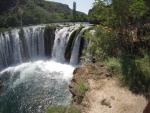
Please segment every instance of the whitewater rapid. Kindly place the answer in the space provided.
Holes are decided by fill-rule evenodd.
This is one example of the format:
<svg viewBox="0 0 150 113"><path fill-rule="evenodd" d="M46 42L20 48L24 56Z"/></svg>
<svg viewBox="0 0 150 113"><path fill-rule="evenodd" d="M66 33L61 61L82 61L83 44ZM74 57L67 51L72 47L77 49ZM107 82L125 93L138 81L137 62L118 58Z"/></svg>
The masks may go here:
<svg viewBox="0 0 150 113"><path fill-rule="evenodd" d="M67 64L63 64L50 60L48 61L41 60L32 62L24 63L23 63L19 65L11 67L9 67L1 72L0 71L0 75L4 76L3 80L5 87L3 90L3 93L0 94L0 112L11 113L43 113L51 106L63 105L67 105L70 103L72 94L70 94L68 86L72 77L72 74L75 67L72 66Z"/></svg>

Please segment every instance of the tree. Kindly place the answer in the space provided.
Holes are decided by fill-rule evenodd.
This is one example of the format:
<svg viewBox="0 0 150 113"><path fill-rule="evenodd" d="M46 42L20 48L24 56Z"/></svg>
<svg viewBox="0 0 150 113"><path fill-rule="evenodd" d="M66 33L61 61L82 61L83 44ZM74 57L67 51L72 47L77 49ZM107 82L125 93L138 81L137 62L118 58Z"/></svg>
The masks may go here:
<svg viewBox="0 0 150 113"><path fill-rule="evenodd" d="M138 0L133 0L133 4L129 7L129 10L132 16L138 25L139 24L139 20L145 13L146 15L146 12L150 9L148 7L143 0L140 0L136 1Z"/></svg>
<svg viewBox="0 0 150 113"><path fill-rule="evenodd" d="M18 26L19 22L16 15L9 15L6 20L5 25L7 27L14 27Z"/></svg>
<svg viewBox="0 0 150 113"><path fill-rule="evenodd" d="M93 5L93 8L92 9L89 13L89 21L93 23L99 23L104 21L104 17L103 19L104 16L103 13L105 12L104 9L105 5L103 1L99 0L96 0Z"/></svg>
<svg viewBox="0 0 150 113"><path fill-rule="evenodd" d="M74 0L73 5L73 20L75 23L76 19L76 2Z"/></svg>

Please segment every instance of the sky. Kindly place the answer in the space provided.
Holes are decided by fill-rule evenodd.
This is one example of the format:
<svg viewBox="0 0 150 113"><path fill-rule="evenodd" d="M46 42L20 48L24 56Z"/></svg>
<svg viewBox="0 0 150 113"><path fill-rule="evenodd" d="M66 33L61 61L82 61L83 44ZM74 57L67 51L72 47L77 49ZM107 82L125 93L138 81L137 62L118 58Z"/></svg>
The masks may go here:
<svg viewBox="0 0 150 113"><path fill-rule="evenodd" d="M76 3L76 10L79 11L83 12L87 14L88 14L89 9L91 9L93 4L95 0L46 0L48 1L52 1L61 3L69 5L69 6L72 10L73 6L73 1L77 2Z"/></svg>

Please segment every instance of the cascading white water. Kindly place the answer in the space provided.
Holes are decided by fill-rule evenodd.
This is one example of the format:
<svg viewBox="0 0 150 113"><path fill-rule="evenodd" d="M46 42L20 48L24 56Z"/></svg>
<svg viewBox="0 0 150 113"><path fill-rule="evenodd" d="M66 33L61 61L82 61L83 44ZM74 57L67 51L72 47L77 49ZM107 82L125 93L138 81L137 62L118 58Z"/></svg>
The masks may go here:
<svg viewBox="0 0 150 113"><path fill-rule="evenodd" d="M28 52L30 58L33 58L37 56L43 56L45 55L44 50L44 29L40 27L39 28L35 27L31 27L33 28L28 29L30 28L23 28L24 34L24 38L25 36L24 40L26 43L27 48Z"/></svg>
<svg viewBox="0 0 150 113"><path fill-rule="evenodd" d="M0 95L0 113L44 113L50 106L59 105L65 105L70 103L71 99L71 93L69 92L68 85L71 79L74 68L73 66L65 64L65 60L64 55L65 51L69 38L73 31L77 29L79 25L75 26L65 27L56 30L55 34L55 38L52 55L52 61L51 59L40 60L41 56L43 59L45 55L44 34L44 27L38 26L26 27L21 30L15 29L10 32L5 32L4 34L0 34L0 69L16 63L20 63L20 65L9 67L2 71L0 71L0 78L3 82L4 87ZM80 42L82 33L84 32L85 28L81 30L81 31L76 39L72 53L71 60L71 64L77 64L78 60L78 56ZM38 57L37 61L31 60L31 59ZM25 63L22 61L29 61Z"/></svg>
<svg viewBox="0 0 150 113"><path fill-rule="evenodd" d="M81 38L83 33L85 30L86 29L88 28L83 28L80 32L76 38L72 52L70 62L71 65L77 65L79 60L78 61L79 55L79 51Z"/></svg>
<svg viewBox="0 0 150 113"><path fill-rule="evenodd" d="M67 44L71 34L78 26L73 26L69 27L63 27L65 28L58 30L60 29L56 30L56 34L54 44L52 56L53 56L53 60L57 61L58 62L65 62L65 60L64 55Z"/></svg>
<svg viewBox="0 0 150 113"><path fill-rule="evenodd" d="M23 31L19 30L20 29L15 29L9 32L1 33L0 36L0 69L1 69L8 66L12 64L24 62L23 61L29 60L36 57L43 57L44 55L44 29L41 27L26 27L28 28L23 28ZM21 38L19 35L21 32L23 35Z"/></svg>
<svg viewBox="0 0 150 113"><path fill-rule="evenodd" d="M1 67L6 66L7 66L12 63L19 62L21 62L22 59L21 58L20 50L19 37L18 30L16 29L11 32L10 33L6 32L5 33L0 35L0 61Z"/></svg>
<svg viewBox="0 0 150 113"><path fill-rule="evenodd" d="M4 76L3 81L5 86L2 93L0 95L0 113L45 113L45 112L50 106L65 105L69 104L71 100L71 95L68 88L68 85L72 76L72 72L73 74L74 67L73 67L69 65L57 63L53 61L46 61L41 60L27 63L23 63L20 65L14 67L10 67L1 72L0 73L1 76Z"/></svg>

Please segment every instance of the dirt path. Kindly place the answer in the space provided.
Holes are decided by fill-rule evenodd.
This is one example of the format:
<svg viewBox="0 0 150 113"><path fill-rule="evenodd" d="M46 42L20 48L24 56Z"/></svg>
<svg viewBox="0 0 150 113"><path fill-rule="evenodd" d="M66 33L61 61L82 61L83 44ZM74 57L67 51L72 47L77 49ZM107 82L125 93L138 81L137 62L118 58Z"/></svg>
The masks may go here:
<svg viewBox="0 0 150 113"><path fill-rule="evenodd" d="M120 86L118 80L114 77L108 77L106 76L107 71L106 71L105 67L92 65L93 66L88 66L80 68L76 70L74 80L75 78L77 82L78 81L82 78L83 79L87 78L87 81L89 89L86 93L84 98L82 102L78 107L81 109L82 113L143 113L143 109L144 109L147 103L146 99L142 96L133 94L126 88ZM92 73L90 69L95 70L92 72L97 72L98 70L100 74L95 75L97 74Z"/></svg>
<svg viewBox="0 0 150 113"><path fill-rule="evenodd" d="M92 79L90 79L88 80L90 89L86 94L85 98L82 103L82 105L86 105L89 107L83 107L83 113L142 113L143 110L147 102L146 101L144 97L137 95L133 94L127 89L118 86L117 80L110 78L106 78L104 79L98 80L96 81Z"/></svg>

